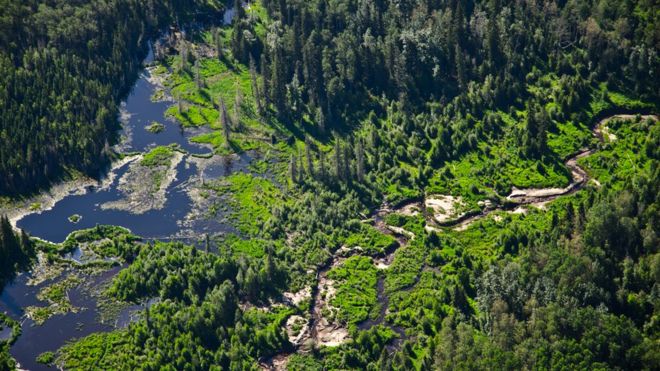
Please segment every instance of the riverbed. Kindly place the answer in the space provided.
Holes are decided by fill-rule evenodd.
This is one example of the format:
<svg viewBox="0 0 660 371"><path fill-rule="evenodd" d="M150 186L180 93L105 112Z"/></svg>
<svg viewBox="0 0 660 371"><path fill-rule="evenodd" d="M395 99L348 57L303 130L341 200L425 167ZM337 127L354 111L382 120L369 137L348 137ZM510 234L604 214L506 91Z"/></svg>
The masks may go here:
<svg viewBox="0 0 660 371"><path fill-rule="evenodd" d="M236 171L247 171L253 157L250 153L222 157L213 157L212 148L190 142L190 138L210 130L209 128L184 128L171 118L166 117L166 110L174 103L162 86L155 84L149 71L145 69L121 108L122 140L114 150L127 156L123 161L118 161L97 183L77 185L50 206L28 212L16 220L16 226L27 231L30 235L56 243L62 242L70 232L102 224L124 226L143 238L169 240L177 238L189 238L198 234L230 231L227 227L192 215L194 204L189 194L192 187L201 181L226 176ZM127 207L118 207L127 196L120 187L121 183L139 182L129 170L141 157L135 153L145 153L155 146L174 145L184 154L182 160L176 164L171 181L164 191L163 199L159 206L137 211ZM146 129L153 122L163 123L163 132L153 133ZM153 101L151 97L160 92L161 100Z"/></svg>
<svg viewBox="0 0 660 371"><path fill-rule="evenodd" d="M174 104L167 90L154 79L149 69L144 69L121 107L122 140L114 149L121 157L98 180L84 179L59 185L57 191L38 196L37 201L27 199L23 208L8 211L15 225L35 237L55 243L63 242L71 232L100 225L115 225L124 227L145 240L181 240L187 243L194 243L205 235L220 235L236 231L221 215L211 218L203 213L203 205L194 196L203 181L227 176L235 172L249 172L249 166L258 154L251 153L227 156L214 156L211 147L190 142L191 137L210 131L210 128L184 128L166 115L167 108ZM68 342L93 333L127 326L142 306L136 305L127 307L110 317L102 315L99 301L103 289L124 266L116 266L99 274L91 275L81 274L84 283L66 291L71 305L80 310L52 316L40 325L26 316L25 308L32 306L47 306L36 297L43 288L65 278L63 274L35 285L30 284L31 272L24 272L5 286L0 297L0 310L21 323L22 334L9 350L22 369L45 370L50 368L35 361L36 357L46 351L56 351ZM157 146L176 145L176 162L172 162L172 176L164 187L163 201L150 209L137 211L130 208L107 207L121 203L129 197L120 184L140 181L132 178L131 167L139 164L142 154ZM153 121L162 124L164 129L156 134L146 129ZM75 250L64 258L78 262L81 258L79 252ZM0 333L3 337L11 333L3 329Z"/></svg>

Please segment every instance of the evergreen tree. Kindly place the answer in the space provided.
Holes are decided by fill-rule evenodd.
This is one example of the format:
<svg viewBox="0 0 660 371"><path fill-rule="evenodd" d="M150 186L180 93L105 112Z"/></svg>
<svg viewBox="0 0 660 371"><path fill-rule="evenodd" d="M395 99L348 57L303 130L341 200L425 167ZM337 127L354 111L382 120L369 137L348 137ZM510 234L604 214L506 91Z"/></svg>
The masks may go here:
<svg viewBox="0 0 660 371"><path fill-rule="evenodd" d="M197 89L201 89L203 85L202 82L200 72L199 60L197 59L196 58L194 65L195 78L195 82Z"/></svg>
<svg viewBox="0 0 660 371"><path fill-rule="evenodd" d="M283 53L281 46L276 45L273 57L271 81L271 98L280 116L282 116L287 112L286 101L286 83L284 79L286 78Z"/></svg>
<svg viewBox="0 0 660 371"><path fill-rule="evenodd" d="M234 118L233 123L234 121L234 127L238 130L242 129L241 118L241 114L243 102L243 94L240 86L237 80L235 90L236 90L234 106L233 113Z"/></svg>
<svg viewBox="0 0 660 371"><path fill-rule="evenodd" d="M225 142L225 145L228 149L230 146L230 141L231 121L227 112L226 106L224 101L221 97L219 100L219 107L220 111L219 114Z"/></svg>
<svg viewBox="0 0 660 371"><path fill-rule="evenodd" d="M250 55L249 68L250 72L251 84L252 91L255 101L257 109L257 113L261 116L264 112L263 104L263 100L261 92L259 88L257 77L256 67L254 59L252 55Z"/></svg>
<svg viewBox="0 0 660 371"><path fill-rule="evenodd" d="M356 156L356 174L358 182L364 182L365 171L364 150L361 139L357 139L356 144L355 150Z"/></svg>
<svg viewBox="0 0 660 371"><path fill-rule="evenodd" d="M298 182L298 164L296 158L296 156L292 154L290 159L289 168L289 175L292 183L294 183L294 184Z"/></svg>
<svg viewBox="0 0 660 371"><path fill-rule="evenodd" d="M344 166L342 162L342 147L338 138L337 139L335 135L334 156L334 164L335 174L336 180L340 181L345 180L343 170L344 170Z"/></svg>
<svg viewBox="0 0 660 371"><path fill-rule="evenodd" d="M325 160L325 156L324 152L321 149L319 152L319 168L318 172L321 180L326 182L327 178L326 167Z"/></svg>
<svg viewBox="0 0 660 371"><path fill-rule="evenodd" d="M311 177L314 177L314 171L312 155L311 150L311 141L308 135L305 138L305 147L307 166L308 175Z"/></svg>
<svg viewBox="0 0 660 371"><path fill-rule="evenodd" d="M216 28L214 34L214 43L215 49L217 56L221 62L224 57L224 45L222 37L220 28Z"/></svg>

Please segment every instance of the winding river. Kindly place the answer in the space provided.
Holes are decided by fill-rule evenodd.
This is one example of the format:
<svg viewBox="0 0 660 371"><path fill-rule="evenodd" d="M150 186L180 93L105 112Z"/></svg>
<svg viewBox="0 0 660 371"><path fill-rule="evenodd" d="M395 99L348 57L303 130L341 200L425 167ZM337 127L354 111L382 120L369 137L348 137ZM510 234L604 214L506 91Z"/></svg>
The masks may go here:
<svg viewBox="0 0 660 371"><path fill-rule="evenodd" d="M190 142L190 138L209 129L185 129L165 116L165 111L173 102L167 98L152 102L152 97L160 88L147 68L141 74L133 89L121 106L122 140L115 150L129 155L125 160L117 163L98 183L72 189L44 210L29 212L16 220L16 225L32 235L49 241L62 242L70 232L102 224L119 225L146 239L194 238L204 234L232 231L228 224L214 220L189 220L194 204L188 191L189 185L200 180L225 176L235 171L246 171L253 158L248 154L238 155L200 169L192 155L209 155L211 148ZM27 284L31 273L23 273L5 287L0 298L0 310L22 323L23 332L10 351L23 367L33 370L49 369L35 361L35 357L45 351L55 351L68 341L94 332L110 330L128 322L129 310L136 310L141 307L128 308L112 321L100 322L97 298L80 287L69 290L69 296L73 305L84 309L80 312L59 315L39 326L24 317L24 308L31 305L44 305L35 297L40 289L54 282L51 280L35 286ZM175 144L185 153L182 160L176 166L176 177L166 189L166 201L162 208L137 214L130 211L102 208L103 204L121 199L123 195L119 187L120 180L126 175L134 158L129 154L148 151L153 146ZM586 147L566 160L565 165L572 173L572 181L566 188L516 189L507 197L508 203L483 210L476 214L463 216L443 226L463 229L496 210L511 210L517 207L547 202L582 189L589 180L587 172L578 165L578 159L596 152ZM327 265L318 270L316 287L312 288L312 304L310 310L309 332L312 339L319 343L319 332L328 332L321 308L320 287L328 271L342 262L344 258L336 254ZM378 211L374 218L378 229L396 236L401 248L412 236L385 226L381 219L388 213L397 211L384 208ZM378 319L361 323L358 328L365 329L384 322L388 301L381 278L378 282L378 298L382 306ZM108 282L122 267L116 267L92 278L89 287L96 288ZM598 121L592 133L603 142L603 127L613 118L631 118L631 115L614 115ZM387 269L394 258L395 249L374 262L379 269ZM156 135L145 128L153 122L164 123L164 130ZM77 222L69 221L69 217L75 214L83 217ZM405 335L402 328L394 328L402 339ZM5 328L0 333L0 339L9 335ZM654 115L646 115L642 118L659 119ZM153 57L151 52L146 61L150 62Z"/></svg>
<svg viewBox="0 0 660 371"><path fill-rule="evenodd" d="M463 230L473 223L487 216L494 211L503 210L509 211L527 205L539 205L553 200L559 197L574 193L584 188L590 179L587 172L577 163L579 159L593 154L597 150L590 148L583 148L565 160L565 166L570 170L572 178L570 184L562 188L524 189L514 189L507 198L508 204L487 208L476 214L467 214L442 224L443 227L449 227L459 230ZM345 259L345 250L339 249L332 257L329 262L318 270L316 284L312 289L312 299L309 313L310 317L307 327L311 339L317 344L323 344L318 333L328 329L329 321L324 318L322 308L328 298L322 298L320 293L327 282L325 278L331 269L340 265ZM398 244L397 248L389 251L382 257L374 259L374 264L380 269L388 269L393 260L396 250L407 245L408 240L415 237L411 233L402 229L386 225L383 220L388 214L398 212L411 206L410 202L394 210L385 204L372 215L374 226L383 233L391 234L396 237ZM377 291L378 301L381 306L378 318L374 320L370 319L357 325L359 329L365 330L377 325L384 324L389 299L384 289L384 279L380 277L377 284ZM604 140L604 129L609 121L615 119L631 119L636 116L629 114L614 114L598 121L592 129L592 133L602 144ZM284 370L289 358L292 353L280 353L262 362L262 367L266 369ZM386 324L398 334L399 338L387 347L390 353L399 347L407 336L403 328ZM657 115L641 115L642 119L658 120ZM423 202L415 202L420 209ZM427 217L427 222L438 224L435 222ZM301 344L295 346L296 353ZM342 341L347 338L342 336Z"/></svg>

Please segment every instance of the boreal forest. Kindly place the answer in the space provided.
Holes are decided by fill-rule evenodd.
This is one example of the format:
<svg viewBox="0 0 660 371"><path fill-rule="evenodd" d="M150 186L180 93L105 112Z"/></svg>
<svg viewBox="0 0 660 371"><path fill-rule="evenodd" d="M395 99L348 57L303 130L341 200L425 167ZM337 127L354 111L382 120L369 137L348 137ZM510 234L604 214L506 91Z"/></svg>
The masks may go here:
<svg viewBox="0 0 660 371"><path fill-rule="evenodd" d="M0 0L0 370L541 370L660 370L660 3L647 0Z"/></svg>

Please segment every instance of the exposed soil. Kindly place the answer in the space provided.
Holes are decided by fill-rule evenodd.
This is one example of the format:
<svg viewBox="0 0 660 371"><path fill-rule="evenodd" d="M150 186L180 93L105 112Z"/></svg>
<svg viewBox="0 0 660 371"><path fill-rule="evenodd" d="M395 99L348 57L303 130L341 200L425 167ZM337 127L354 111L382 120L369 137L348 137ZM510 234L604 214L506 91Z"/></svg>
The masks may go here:
<svg viewBox="0 0 660 371"><path fill-rule="evenodd" d="M52 186L49 190L25 199L13 200L9 204L0 206L0 214L5 215L9 218L11 224L15 229L18 221L29 214L38 213L50 210L59 201L70 195L76 195L85 194L90 188L95 187L102 189L107 187L113 182L116 175L115 170L120 168L130 162L135 160L135 156L127 156L111 164L112 168L107 174L107 176L99 180L85 177L59 183Z"/></svg>
<svg viewBox="0 0 660 371"><path fill-rule="evenodd" d="M175 151L174 156L168 165L152 167L143 166L138 161L131 164L129 170L119 181L118 189L126 196L121 200L109 202L101 205L101 209L111 209L124 210L136 214L141 214L151 210L157 210L163 208L167 199L167 190L170 184L176 179L177 173L177 166L185 159L182 153Z"/></svg>
<svg viewBox="0 0 660 371"><path fill-rule="evenodd" d="M590 179L585 170L578 165L578 160L595 153L596 149L590 149L584 148L568 158L565 163L566 167L570 170L572 179L570 184L563 188L523 189L514 188L512 193L506 198L514 204L490 209L486 209L475 215L459 218L453 223L454 229L459 231L464 230L471 224L496 210L503 210L515 213L526 213L528 205L543 209L547 203L561 196L571 194L583 188L591 181L600 188L601 184L595 179ZM608 140L616 140L616 136L610 133L606 124L610 121L616 119L628 120L636 118L637 115L625 114L610 116L599 121L592 130L592 133L601 143L604 142L604 135L608 135ZM658 115L641 115L641 119L651 119L657 121Z"/></svg>
<svg viewBox="0 0 660 371"><path fill-rule="evenodd" d="M461 218L464 214L463 210L465 206L464 202L460 196L455 197L450 195L430 195L426 197L424 204L427 210L431 211L433 220L439 224L445 223L453 219Z"/></svg>
<svg viewBox="0 0 660 371"><path fill-rule="evenodd" d="M336 292L334 285L334 281L327 278L327 273L332 269L339 266L345 261L344 257L336 256L328 266L320 270L317 275L317 285L312 293L312 298L310 328L310 336L316 345L329 346L336 346L340 345L349 339L348 329L345 326L327 317L325 313L335 314L339 309L334 307L330 303Z"/></svg>

